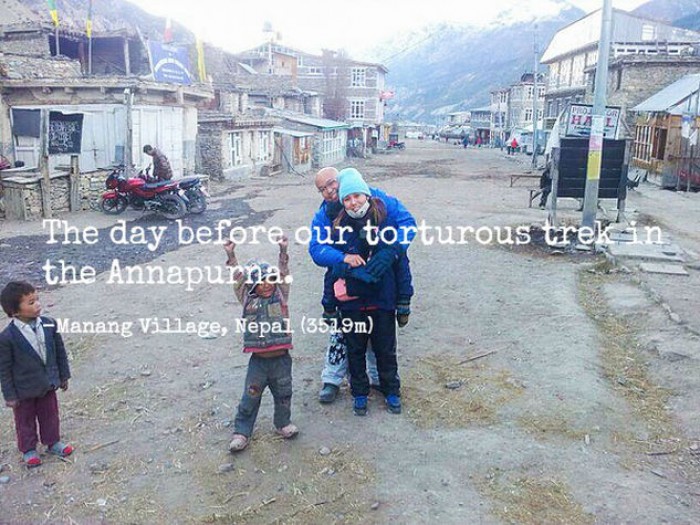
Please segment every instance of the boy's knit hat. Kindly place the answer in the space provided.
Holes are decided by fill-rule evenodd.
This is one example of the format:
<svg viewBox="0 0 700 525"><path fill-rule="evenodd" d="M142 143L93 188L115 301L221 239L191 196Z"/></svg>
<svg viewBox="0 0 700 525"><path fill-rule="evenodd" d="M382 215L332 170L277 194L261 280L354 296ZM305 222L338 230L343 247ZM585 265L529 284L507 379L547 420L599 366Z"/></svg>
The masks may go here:
<svg viewBox="0 0 700 525"><path fill-rule="evenodd" d="M338 178L339 184L339 198L341 202L350 194L361 193L371 197L371 193L369 187L358 170L354 168L345 168L339 172Z"/></svg>
<svg viewBox="0 0 700 525"><path fill-rule="evenodd" d="M251 260L246 263L244 267L246 274L246 280L252 284L249 294L254 295L255 287L269 277L273 275L277 275L276 269L266 262L257 260Z"/></svg>

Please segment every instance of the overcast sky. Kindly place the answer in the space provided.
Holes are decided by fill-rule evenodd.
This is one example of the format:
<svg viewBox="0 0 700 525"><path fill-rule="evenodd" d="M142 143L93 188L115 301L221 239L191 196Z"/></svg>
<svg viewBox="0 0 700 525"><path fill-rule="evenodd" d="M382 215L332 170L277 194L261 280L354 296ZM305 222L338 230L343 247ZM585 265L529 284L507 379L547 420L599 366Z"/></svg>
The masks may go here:
<svg viewBox="0 0 700 525"><path fill-rule="evenodd" d="M129 0L158 16L171 16L173 20L184 24L206 41L235 52L256 46L264 40L263 25L267 20L282 37L281 43L311 52L319 52L321 48L345 49L356 58L361 58L363 51L397 34L409 32L429 24L447 22L485 25L507 18L528 19L558 12L564 0L311 0L295 1L285 0L222 1L214 0ZM588 12L602 7L602 0L569 0L570 3ZM646 0L613 0L613 7L630 10L642 4Z"/></svg>

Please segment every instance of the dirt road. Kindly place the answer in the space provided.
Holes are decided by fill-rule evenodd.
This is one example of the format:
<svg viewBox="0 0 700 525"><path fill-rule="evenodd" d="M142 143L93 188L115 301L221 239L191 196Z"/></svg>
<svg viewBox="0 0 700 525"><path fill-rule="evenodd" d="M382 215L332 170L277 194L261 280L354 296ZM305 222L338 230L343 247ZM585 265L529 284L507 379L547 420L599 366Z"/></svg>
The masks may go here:
<svg viewBox="0 0 700 525"><path fill-rule="evenodd" d="M700 523L699 341L691 315L676 323L664 307L664 292L684 285L621 272L590 254L556 256L532 246L413 244L410 251L416 290L410 324L399 332L399 360L405 410L399 417L385 412L381 399L371 398L368 418L353 417L347 388L333 406L321 406L317 400L326 335L301 331L304 317L319 317L322 270L312 264L302 243L290 246L293 287L291 305L295 329L293 419L302 432L294 442L279 441L272 432L272 401L266 393L251 447L236 457L227 453L231 420L242 389L247 359L241 352L241 334L218 336L143 334L68 335L74 377L69 391L61 396L64 436L78 447L70 462L47 457L42 468L27 472L18 461L10 410L0 411L0 463L10 482L0 485L0 522L19 523L568 523ZM544 222L544 211L527 208L527 180L509 188L509 174L522 171L522 164L497 150L460 148L426 141L410 141L406 151L354 162L371 183L400 198L420 221L433 226L512 227ZM173 318L231 326L239 311L229 286L203 283L190 292L176 284L138 286L109 284L103 272L94 284L53 287L42 291L46 314L80 321ZM40 280L39 260L61 257L105 271L114 256L128 264L219 265L225 260L220 245L179 246L169 237L155 253L136 247L46 246L40 223L2 225L0 256L3 280L12 275ZM310 178L289 177L216 187L211 210L190 225L207 225L228 217L241 226L278 226L290 231L308 224L320 201ZM274 260L275 247L265 244L239 247L241 260L262 256ZM75 225L95 224L106 232L113 219L89 213L68 218ZM157 225L165 223L133 214L130 224ZM696 286L699 271L693 270L685 285ZM674 231L680 243L691 227ZM681 303L692 313L697 297Z"/></svg>

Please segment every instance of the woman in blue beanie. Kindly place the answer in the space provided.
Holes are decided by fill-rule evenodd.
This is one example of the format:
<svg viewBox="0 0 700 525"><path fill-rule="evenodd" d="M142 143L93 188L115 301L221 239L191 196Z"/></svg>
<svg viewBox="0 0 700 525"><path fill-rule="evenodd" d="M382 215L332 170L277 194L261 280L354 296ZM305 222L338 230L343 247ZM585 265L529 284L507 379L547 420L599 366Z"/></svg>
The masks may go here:
<svg viewBox="0 0 700 525"><path fill-rule="evenodd" d="M371 196L370 189L360 173L355 168L346 168L339 173L339 197L343 207L334 222L333 236L334 246L347 254L355 256L358 264L355 268L345 262L335 265L332 272L335 293L342 319L340 326L346 337L351 390L354 400L353 408L356 415L366 415L370 384L365 369L365 356L369 339L376 355L381 391L385 397L388 410L392 413L401 413L400 387L396 349L397 279L395 263L404 249L400 243L401 237L396 223L387 214L387 208L381 199ZM386 242L382 241L381 232L385 233ZM394 228L394 233L385 231Z"/></svg>

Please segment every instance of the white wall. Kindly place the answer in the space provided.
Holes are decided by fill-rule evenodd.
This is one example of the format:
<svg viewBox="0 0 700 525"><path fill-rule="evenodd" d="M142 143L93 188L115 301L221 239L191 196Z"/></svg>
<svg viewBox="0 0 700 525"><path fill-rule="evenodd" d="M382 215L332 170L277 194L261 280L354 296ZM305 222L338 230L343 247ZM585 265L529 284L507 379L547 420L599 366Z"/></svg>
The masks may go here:
<svg viewBox="0 0 700 525"><path fill-rule="evenodd" d="M133 106L132 111L133 140L132 161L138 168L146 168L153 160L142 151L144 145L149 144L163 151L170 161L175 177L179 177L194 170L194 145L190 149L186 144L195 144L197 129L197 109L191 108L160 106ZM80 171L91 171L110 167L123 162L123 150L126 140L126 108L119 104L101 104L97 105L67 105L51 106L49 110L67 113L84 113L80 163ZM38 166L40 142L39 138L20 137L20 146L16 146L17 160L23 160L28 167ZM59 165L70 165L70 155L51 155L49 164L51 172ZM17 106L18 109L43 109L47 106Z"/></svg>

